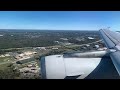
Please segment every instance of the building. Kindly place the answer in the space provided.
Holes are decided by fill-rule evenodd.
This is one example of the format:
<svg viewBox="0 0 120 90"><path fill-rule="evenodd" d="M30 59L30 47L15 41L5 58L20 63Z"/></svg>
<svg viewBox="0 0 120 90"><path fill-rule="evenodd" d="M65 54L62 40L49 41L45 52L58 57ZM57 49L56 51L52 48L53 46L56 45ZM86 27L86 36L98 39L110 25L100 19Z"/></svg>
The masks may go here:
<svg viewBox="0 0 120 90"><path fill-rule="evenodd" d="M61 38L59 39L67 41L69 39L65 38Z"/></svg>
<svg viewBox="0 0 120 90"><path fill-rule="evenodd" d="M11 56L9 54L5 54L5 56Z"/></svg>
<svg viewBox="0 0 120 90"><path fill-rule="evenodd" d="M95 45L95 48L98 49L99 47L99 45Z"/></svg>
<svg viewBox="0 0 120 90"><path fill-rule="evenodd" d="M95 38L89 37L88 38L88 39L93 40Z"/></svg>
<svg viewBox="0 0 120 90"><path fill-rule="evenodd" d="M101 51L103 50L107 50L107 48L105 47L97 49Z"/></svg>
<svg viewBox="0 0 120 90"><path fill-rule="evenodd" d="M89 47L91 45L87 44L86 46Z"/></svg>
<svg viewBox="0 0 120 90"><path fill-rule="evenodd" d="M4 35L0 35L2 37Z"/></svg>
<svg viewBox="0 0 120 90"><path fill-rule="evenodd" d="M46 50L46 48L44 47L36 47L32 49L36 50Z"/></svg>
<svg viewBox="0 0 120 90"><path fill-rule="evenodd" d="M58 48L51 48L54 50L58 50Z"/></svg>

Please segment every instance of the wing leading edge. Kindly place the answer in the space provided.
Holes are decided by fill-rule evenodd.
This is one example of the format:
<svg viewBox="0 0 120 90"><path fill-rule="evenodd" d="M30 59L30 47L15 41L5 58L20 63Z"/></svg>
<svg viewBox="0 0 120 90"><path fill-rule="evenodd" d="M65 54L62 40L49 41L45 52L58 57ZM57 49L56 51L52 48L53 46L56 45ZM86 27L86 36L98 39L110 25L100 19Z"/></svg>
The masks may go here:
<svg viewBox="0 0 120 90"><path fill-rule="evenodd" d="M115 67L119 75L120 75L120 33L115 32L108 30L99 30L102 38L103 38L104 41L106 46L110 52L110 56Z"/></svg>

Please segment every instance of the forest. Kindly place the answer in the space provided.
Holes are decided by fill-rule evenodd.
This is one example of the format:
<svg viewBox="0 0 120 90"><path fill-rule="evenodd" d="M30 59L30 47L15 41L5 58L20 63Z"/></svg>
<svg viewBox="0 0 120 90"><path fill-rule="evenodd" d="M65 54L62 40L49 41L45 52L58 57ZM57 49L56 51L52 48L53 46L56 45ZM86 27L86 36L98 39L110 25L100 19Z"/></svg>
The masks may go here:
<svg viewBox="0 0 120 90"><path fill-rule="evenodd" d="M46 47L47 46L52 46L57 44L53 41L58 41L65 42L59 38L66 38L68 39L67 43L68 42L76 44L87 43L84 41L77 41L76 38L80 37L78 38L84 37L91 36L96 38L99 39L99 35L98 31L76 31L68 30L70 31L66 30L67 31L63 30L58 30L60 31L56 30L0 30L0 49L16 48L29 47L38 47L42 46ZM89 42L91 42L91 40L86 40Z"/></svg>

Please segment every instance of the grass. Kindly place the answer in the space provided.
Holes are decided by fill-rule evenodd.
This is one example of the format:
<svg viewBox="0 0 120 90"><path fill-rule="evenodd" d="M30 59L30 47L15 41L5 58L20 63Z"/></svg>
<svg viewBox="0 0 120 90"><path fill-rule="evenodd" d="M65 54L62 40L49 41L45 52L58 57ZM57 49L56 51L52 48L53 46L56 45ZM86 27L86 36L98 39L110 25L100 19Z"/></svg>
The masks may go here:
<svg viewBox="0 0 120 90"><path fill-rule="evenodd" d="M11 57L9 56L7 57L0 57L0 63L13 61L15 60Z"/></svg>
<svg viewBox="0 0 120 90"><path fill-rule="evenodd" d="M12 63L8 63L4 64L1 64L0 66L0 70L4 70L9 69L9 65Z"/></svg>
<svg viewBox="0 0 120 90"><path fill-rule="evenodd" d="M13 71L13 67L12 65L11 67L12 63L4 63L6 64L1 64L0 67L0 79L20 79L19 74L20 76L19 72L15 71Z"/></svg>

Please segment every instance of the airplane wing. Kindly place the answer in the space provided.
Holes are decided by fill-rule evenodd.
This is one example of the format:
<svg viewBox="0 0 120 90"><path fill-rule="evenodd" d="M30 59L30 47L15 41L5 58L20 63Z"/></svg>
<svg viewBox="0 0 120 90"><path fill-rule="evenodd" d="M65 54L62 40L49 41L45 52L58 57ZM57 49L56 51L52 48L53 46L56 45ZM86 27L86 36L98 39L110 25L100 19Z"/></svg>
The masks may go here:
<svg viewBox="0 0 120 90"><path fill-rule="evenodd" d="M114 32L109 30L105 30L101 29L100 31L99 29L102 38L103 38L104 41L107 48L108 48L110 55L110 56L115 67L119 75L120 75L120 33L118 32Z"/></svg>

